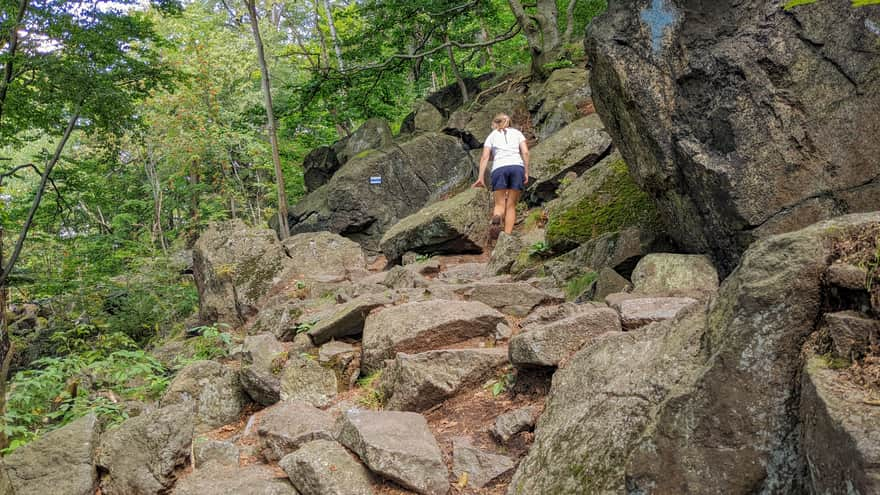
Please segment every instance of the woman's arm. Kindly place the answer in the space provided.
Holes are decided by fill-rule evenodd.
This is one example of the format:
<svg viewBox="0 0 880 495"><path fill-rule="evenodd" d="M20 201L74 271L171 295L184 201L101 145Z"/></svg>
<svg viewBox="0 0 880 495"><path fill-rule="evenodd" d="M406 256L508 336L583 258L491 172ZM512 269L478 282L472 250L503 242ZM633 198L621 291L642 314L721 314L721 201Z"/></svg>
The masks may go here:
<svg viewBox="0 0 880 495"><path fill-rule="evenodd" d="M483 150L480 161L478 178L472 187L485 187L484 179L487 166L489 160L491 156L491 147L484 147Z"/></svg>
<svg viewBox="0 0 880 495"><path fill-rule="evenodd" d="M523 160L524 165L525 169L525 175L524 184L527 184L529 179L529 164L530 156L528 146L525 140L522 140L519 146L520 153Z"/></svg>

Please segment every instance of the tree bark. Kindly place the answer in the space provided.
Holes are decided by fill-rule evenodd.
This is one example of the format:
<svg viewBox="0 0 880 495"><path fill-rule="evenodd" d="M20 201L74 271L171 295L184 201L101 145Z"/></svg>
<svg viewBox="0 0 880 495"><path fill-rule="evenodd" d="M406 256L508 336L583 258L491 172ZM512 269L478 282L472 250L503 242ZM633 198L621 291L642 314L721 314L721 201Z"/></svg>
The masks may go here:
<svg viewBox="0 0 880 495"><path fill-rule="evenodd" d="M8 93L8 89L13 79L14 71L14 61L17 51L19 38L18 31L23 19L29 5L29 0L21 0L15 22L11 25L7 52L8 59L5 65L3 78L0 82L0 122L2 118Z"/></svg>
<svg viewBox="0 0 880 495"><path fill-rule="evenodd" d="M558 9L555 0L537 0L535 13L527 12L521 0L507 0L526 37L530 49L532 74L540 78L546 77L546 71L544 67L548 62L553 62L558 54L561 45L558 27Z"/></svg>
<svg viewBox="0 0 880 495"><path fill-rule="evenodd" d="M337 67L339 71L345 71L341 48L339 41L337 32L334 21L330 0L324 0L325 9L332 42L334 46L334 49L337 60Z"/></svg>
<svg viewBox="0 0 880 495"><path fill-rule="evenodd" d="M0 284L0 359L3 359L0 363L0 418L3 418L0 427L0 450L9 446L9 439L5 433L6 427L6 395L8 374L14 352L14 349L9 332L7 312L7 284ZM4 261L3 240L4 229L0 225L0 266L2 266Z"/></svg>
<svg viewBox="0 0 880 495"><path fill-rule="evenodd" d="M325 71L329 69L329 55L326 40L320 25L321 16L320 13L320 8L318 0L315 0L313 4L315 13L315 33L319 41L320 51L320 68Z"/></svg>
<svg viewBox="0 0 880 495"><path fill-rule="evenodd" d="M9 276L21 253L25 239L33 223L36 211L39 206L48 183L50 174L59 160L64 149L69 139L79 120L78 109L69 119L68 125L57 146L53 155L45 167L39 183L27 217L17 240L10 259L2 269L0 273L0 287L6 287Z"/></svg>
<svg viewBox="0 0 880 495"><path fill-rule="evenodd" d="M569 0L566 12L566 27L565 31L563 35L563 43L567 45L571 43L573 34L574 26L574 11L578 0Z"/></svg>
<svg viewBox="0 0 880 495"><path fill-rule="evenodd" d="M466 83L465 82L461 75L455 60L453 48L449 41L448 33L444 33L444 41L447 46L447 52L450 63L450 65L462 95L462 102L466 104L469 100L469 96Z"/></svg>
<svg viewBox="0 0 880 495"><path fill-rule="evenodd" d="M257 50L258 62L260 66L262 83L267 117L267 129L272 150L272 156L275 172L278 201L279 237L283 240L289 237L288 210L283 173L281 166L271 92L271 84L262 41L260 34L257 14L254 0L246 0L253 34Z"/></svg>

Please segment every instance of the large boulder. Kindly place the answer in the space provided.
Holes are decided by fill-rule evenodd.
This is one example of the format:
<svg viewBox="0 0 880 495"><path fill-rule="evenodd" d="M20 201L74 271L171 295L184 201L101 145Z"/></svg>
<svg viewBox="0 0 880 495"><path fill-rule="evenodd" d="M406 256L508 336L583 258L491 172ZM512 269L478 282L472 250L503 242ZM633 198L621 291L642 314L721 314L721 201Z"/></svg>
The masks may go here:
<svg viewBox="0 0 880 495"><path fill-rule="evenodd" d="M302 495L373 495L371 473L341 445L331 440L315 440L304 445L295 452L284 457L279 464L288 475L292 483Z"/></svg>
<svg viewBox="0 0 880 495"><path fill-rule="evenodd" d="M710 259L703 255L687 255L667 253L651 253L641 259L632 274L631 278L634 288L634 292L644 294L705 296L713 294L717 291L719 282L717 272Z"/></svg>
<svg viewBox="0 0 880 495"><path fill-rule="evenodd" d="M330 414L303 402L297 401L283 401L264 410L258 417L257 431L263 456L270 461L277 461L307 443L316 440L332 440L334 423Z"/></svg>
<svg viewBox="0 0 880 495"><path fill-rule="evenodd" d="M51 493L62 493L72 495L93 495L97 486L97 472L94 461L95 449L98 443L99 427L96 416L90 414L17 449L4 458L0 470L4 468L9 486L6 491L0 482L0 493L12 495L43 495Z"/></svg>
<svg viewBox="0 0 880 495"><path fill-rule="evenodd" d="M491 199L487 189L471 188L447 200L436 202L401 220L386 232L380 242L380 249L389 261L399 260L404 253L410 251L422 254L449 253L457 254L482 252L488 238L489 219L491 208Z"/></svg>
<svg viewBox="0 0 880 495"><path fill-rule="evenodd" d="M604 126L596 113L568 125L534 147L531 151L530 181L527 194L531 203L543 203L554 198L557 190L566 176L573 173L579 175L597 163L611 151L612 139L604 130Z"/></svg>
<svg viewBox="0 0 880 495"><path fill-rule="evenodd" d="M621 332L621 323L617 312L609 308L590 308L567 318L541 325L535 325L528 327L511 338L509 346L510 362L519 367L530 367L534 366L551 367L558 366L585 345L607 332Z"/></svg>
<svg viewBox="0 0 880 495"><path fill-rule="evenodd" d="M464 98L459 84L453 83L442 88L428 95L425 100L439 110L443 115L447 117L455 110L464 104ZM494 76L490 73L475 77L465 77L463 80L470 100L481 91L481 85Z"/></svg>
<svg viewBox="0 0 880 495"><path fill-rule="evenodd" d="M184 466L189 456L193 437L194 414L191 402L161 408L127 420L102 436L98 451L97 464L106 472L101 483L101 493L109 495L158 495L167 492L175 482L177 469Z"/></svg>
<svg viewBox="0 0 880 495"><path fill-rule="evenodd" d="M558 296L524 282L518 282L514 283L482 281L473 284L465 285L455 289L456 292L469 301L477 301L496 309L503 313L518 317L523 317L529 314L535 307L544 304L558 303L563 301Z"/></svg>
<svg viewBox="0 0 880 495"><path fill-rule="evenodd" d="M762 1L693 3L683 0L622 0L610 3L608 12L592 21L586 43L588 59L592 62L591 85L596 107L630 167L636 182L656 200L669 233L692 253L712 253L724 275L732 271L746 247L756 238L800 228L816 221L849 212L873 211L880 202L880 140L875 139L880 131L880 80L875 76L880 54L876 49L878 5L853 9L848 2L820 1L784 10L779 3Z"/></svg>
<svg viewBox="0 0 880 495"><path fill-rule="evenodd" d="M344 412L340 420L339 441L358 455L372 471L418 493L426 495L444 495L449 491L448 472L440 449L423 416L415 413L387 411L377 412L352 409Z"/></svg>
<svg viewBox="0 0 880 495"><path fill-rule="evenodd" d="M393 358L397 352L419 353L478 337L492 336L498 324L504 320L503 315L485 304L478 302L431 300L422 302L414 302L388 308L368 317L364 329L363 337L362 370L367 373L380 369L384 360Z"/></svg>
<svg viewBox="0 0 880 495"><path fill-rule="evenodd" d="M544 83L531 85L529 89L528 104L532 114L533 125L538 129L537 136L541 141L551 136L583 115L579 107L590 101L591 90L588 84L589 73L583 68L574 67L555 70Z"/></svg>
<svg viewBox="0 0 880 495"><path fill-rule="evenodd" d="M291 233L327 231L341 234L356 241L366 249L375 252L382 234L397 221L419 210L425 205L466 184L472 179L474 167L469 156L456 138L427 132L397 146L386 148L380 151L364 152L345 165L324 185L312 192L289 210ZM381 184L371 184L371 177L381 177Z"/></svg>
<svg viewBox="0 0 880 495"><path fill-rule="evenodd" d="M203 232L195 244L193 251L194 278L199 294L199 315L201 320L237 326L256 313L258 300L267 293L272 286L279 281L283 272L288 265L288 258L274 231L262 228L249 227L237 219L212 225Z"/></svg>
<svg viewBox="0 0 880 495"><path fill-rule="evenodd" d="M250 401L240 385L239 372L214 361L198 361L183 368L175 377L166 391L161 401L162 406L183 403L192 403L196 411L195 428L197 433L208 431L223 425L236 422L243 408Z"/></svg>
<svg viewBox="0 0 880 495"><path fill-rule="evenodd" d="M209 463L205 468L196 470L181 480L174 488L171 495L299 495L299 493L287 479L279 477L271 467L259 464L255 464L240 468L216 463ZM137 492L129 492L133 495Z"/></svg>
<svg viewBox="0 0 880 495"><path fill-rule="evenodd" d="M577 178L562 191L558 199L547 205L549 216L545 234L547 243L551 249L557 252L564 252L605 234L616 232L631 227L638 227L648 230L656 230L659 221L657 212L648 195L639 189L630 176L627 166L618 153L614 153Z"/></svg>
<svg viewBox="0 0 880 495"><path fill-rule="evenodd" d="M313 191L327 182L339 168L341 166L334 150L328 146L319 146L311 151L304 157L303 162L304 183L307 191Z"/></svg>
<svg viewBox="0 0 880 495"><path fill-rule="evenodd" d="M355 335L362 333L364 328L364 324L369 314L375 309L392 303L391 298L384 294L366 294L338 306L333 313L317 321L315 325L308 330L308 335L316 345L321 345L334 339Z"/></svg>
<svg viewBox="0 0 880 495"><path fill-rule="evenodd" d="M507 363L507 350L503 348L494 348L480 349L469 349L437 350L416 354L398 353L392 364L383 372L381 385L386 399L385 408L389 410L420 411L427 409L443 401L469 386L478 386L493 375L498 368Z"/></svg>
<svg viewBox="0 0 880 495"><path fill-rule="evenodd" d="M803 367L801 344L816 328L822 310L824 275L832 257L835 241L846 241L880 224L880 213L844 217L755 243L746 253L739 268L725 281L711 306L694 305L671 320L603 339L578 353L555 374L549 400L537 427L535 443L512 481L510 493L587 493L623 491L665 493L804 493L804 484L797 404L798 378Z"/></svg>
<svg viewBox="0 0 880 495"><path fill-rule="evenodd" d="M880 493L880 407L866 403L865 390L841 379L838 372L828 368L823 358L811 356L805 365L801 379L802 385L800 396L801 438L804 462L808 471L808 493L822 494L855 493L861 494Z"/></svg>
<svg viewBox="0 0 880 495"><path fill-rule="evenodd" d="M280 375L280 400L288 400L301 401L317 407L326 407L336 395L339 387L336 373L331 368L322 366L316 360L298 355L290 355Z"/></svg>
<svg viewBox="0 0 880 495"><path fill-rule="evenodd" d="M493 117L500 113L508 114L512 120L512 127L521 128L528 114L526 99L525 95L514 92L499 94L476 109L459 110L451 115L445 132L461 137L467 143L476 144L479 148L492 131L491 124Z"/></svg>
<svg viewBox="0 0 880 495"><path fill-rule="evenodd" d="M353 133L348 137L339 141L333 145L333 150L340 164L344 165L349 161L362 153L372 150L380 150L388 146L392 143L393 137L389 124L384 119L378 118L371 118L366 121Z"/></svg>
<svg viewBox="0 0 880 495"><path fill-rule="evenodd" d="M246 337L243 346L243 355L240 373L240 381L243 388L254 401L265 406L269 406L280 400L281 384L278 376L287 360L289 351L271 334L265 333Z"/></svg>
<svg viewBox="0 0 880 495"><path fill-rule="evenodd" d="M652 227L629 227L622 230L600 235L588 241L565 254L544 263L545 271L561 285L575 278L594 272L600 272L604 268L611 268L624 277L630 276L638 262L644 255L658 248L665 247L664 240Z"/></svg>
<svg viewBox="0 0 880 495"><path fill-rule="evenodd" d="M290 276L300 280L305 279L311 279L324 282L333 282L352 278L352 276L366 271L366 260L363 252L358 244L337 234L326 232L296 234L286 239L282 243L290 259L291 271Z"/></svg>

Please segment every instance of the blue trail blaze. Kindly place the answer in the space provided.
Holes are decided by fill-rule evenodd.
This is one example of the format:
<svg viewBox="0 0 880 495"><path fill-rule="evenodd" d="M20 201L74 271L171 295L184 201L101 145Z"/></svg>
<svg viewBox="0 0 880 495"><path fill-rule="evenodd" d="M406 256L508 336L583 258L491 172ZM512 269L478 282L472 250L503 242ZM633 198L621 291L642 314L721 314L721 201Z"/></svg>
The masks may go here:
<svg viewBox="0 0 880 495"><path fill-rule="evenodd" d="M666 0L652 0L651 7L641 10L640 19L651 29L652 47L655 54L659 52L662 48L663 39L666 34L668 29L675 23L678 17L674 9L667 6Z"/></svg>

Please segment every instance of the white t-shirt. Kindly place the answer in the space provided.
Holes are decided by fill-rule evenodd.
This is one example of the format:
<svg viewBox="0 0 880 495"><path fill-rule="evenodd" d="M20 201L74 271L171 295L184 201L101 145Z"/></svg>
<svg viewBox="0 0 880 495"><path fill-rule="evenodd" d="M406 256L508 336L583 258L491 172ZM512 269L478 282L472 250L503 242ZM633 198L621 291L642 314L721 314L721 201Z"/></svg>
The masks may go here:
<svg viewBox="0 0 880 495"><path fill-rule="evenodd" d="M492 153L492 161L493 159L492 171L501 167L513 165L524 166L523 160L519 150L520 143L526 140L524 136L519 130L509 127L504 130L493 130L484 143L484 148L490 148Z"/></svg>

